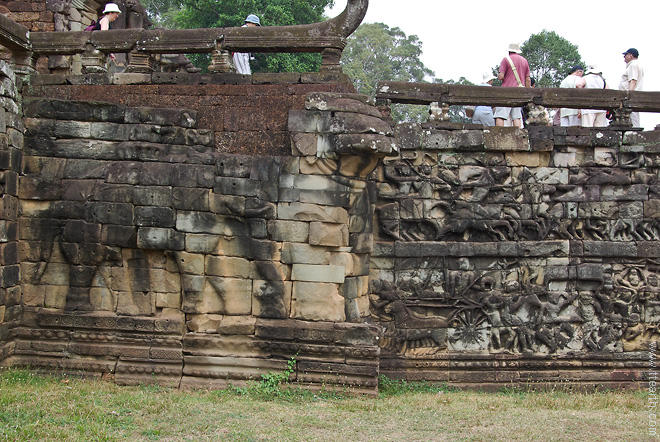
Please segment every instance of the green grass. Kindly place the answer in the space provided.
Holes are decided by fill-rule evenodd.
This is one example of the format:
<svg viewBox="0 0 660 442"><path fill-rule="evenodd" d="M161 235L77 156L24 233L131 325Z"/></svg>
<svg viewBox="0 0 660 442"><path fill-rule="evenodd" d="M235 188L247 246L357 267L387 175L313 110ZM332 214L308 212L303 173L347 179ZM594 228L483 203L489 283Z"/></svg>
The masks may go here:
<svg viewBox="0 0 660 442"><path fill-rule="evenodd" d="M286 384L286 376L277 374L267 376L247 387L218 391L185 391L151 386L119 387L109 382L64 376L40 376L24 370L11 369L0 371L0 441L337 441L629 441L656 440L647 436L648 416L645 407L649 396L643 391L631 392L608 391L587 393L570 392L560 388L541 392L513 389L492 393L456 390L441 384L403 382L380 378L380 395L375 398L348 396L335 393L314 393Z"/></svg>

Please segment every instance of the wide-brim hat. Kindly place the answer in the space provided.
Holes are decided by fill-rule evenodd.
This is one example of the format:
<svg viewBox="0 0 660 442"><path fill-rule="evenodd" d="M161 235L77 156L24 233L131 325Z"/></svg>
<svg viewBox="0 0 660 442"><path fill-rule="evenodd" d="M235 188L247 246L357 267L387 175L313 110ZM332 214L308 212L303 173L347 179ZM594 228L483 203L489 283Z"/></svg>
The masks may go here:
<svg viewBox="0 0 660 442"><path fill-rule="evenodd" d="M515 43L511 43L509 46L508 50L509 52L513 52L519 54L522 52L522 51L519 44Z"/></svg>
<svg viewBox="0 0 660 442"><path fill-rule="evenodd" d="M259 17L253 14L250 14L246 17L245 22L246 23L252 23L258 25L256 26L261 26Z"/></svg>
<svg viewBox="0 0 660 442"><path fill-rule="evenodd" d="M106 4L103 14L111 13L113 12L121 14L121 10L119 8L117 4L113 3L110 3Z"/></svg>

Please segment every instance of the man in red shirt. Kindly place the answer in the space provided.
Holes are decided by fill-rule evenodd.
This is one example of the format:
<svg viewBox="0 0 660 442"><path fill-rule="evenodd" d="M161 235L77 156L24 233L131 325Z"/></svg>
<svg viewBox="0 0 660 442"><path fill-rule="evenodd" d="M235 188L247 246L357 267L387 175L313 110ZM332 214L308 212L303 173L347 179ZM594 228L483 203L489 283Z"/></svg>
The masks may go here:
<svg viewBox="0 0 660 442"><path fill-rule="evenodd" d="M520 55L521 51L519 44L513 43L509 45L509 55L504 57L500 65L498 77L502 82L502 87L531 87L531 76L528 61ZM505 121L511 118L515 127L522 127L522 112L521 108L516 108L496 107L494 115L496 126L504 126Z"/></svg>

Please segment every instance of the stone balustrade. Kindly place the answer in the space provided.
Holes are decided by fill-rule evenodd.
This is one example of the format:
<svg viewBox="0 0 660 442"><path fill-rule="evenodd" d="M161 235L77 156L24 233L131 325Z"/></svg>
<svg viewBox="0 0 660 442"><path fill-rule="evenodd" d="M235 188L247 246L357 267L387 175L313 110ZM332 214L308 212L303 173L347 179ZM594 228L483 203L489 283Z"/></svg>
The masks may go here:
<svg viewBox="0 0 660 442"><path fill-rule="evenodd" d="M324 22L305 25L288 26L169 30L130 29L106 31L27 32L26 28L3 16L0 20L0 43L12 51L14 63L34 72L39 57L49 56L82 55L83 73L106 72L107 55L113 53L128 53L127 72L153 72L159 54L213 53L210 72L231 72L228 52L309 52L322 54L321 71L340 71L339 62L346 38L359 26L367 10L369 0L349 0L345 11L336 18Z"/></svg>
<svg viewBox="0 0 660 442"><path fill-rule="evenodd" d="M609 90L550 88L504 88L498 87L486 88L478 86L443 84L391 82L379 82L376 99L397 103L428 105L432 103L439 103L445 106L456 105L481 105L490 106L521 107L531 103L549 108L604 109L613 110L617 116L612 123L613 127L631 127L629 116L631 112L660 112L660 92L644 92Z"/></svg>

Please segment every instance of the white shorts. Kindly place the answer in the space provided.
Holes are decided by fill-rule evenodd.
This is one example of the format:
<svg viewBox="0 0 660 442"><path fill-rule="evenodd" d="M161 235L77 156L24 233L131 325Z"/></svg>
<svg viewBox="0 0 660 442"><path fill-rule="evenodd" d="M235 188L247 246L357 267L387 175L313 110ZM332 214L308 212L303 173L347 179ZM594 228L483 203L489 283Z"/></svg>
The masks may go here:
<svg viewBox="0 0 660 442"><path fill-rule="evenodd" d="M500 107L496 107L494 113L494 118L498 118L506 120L510 117L513 120L522 119L522 108L514 108Z"/></svg>

